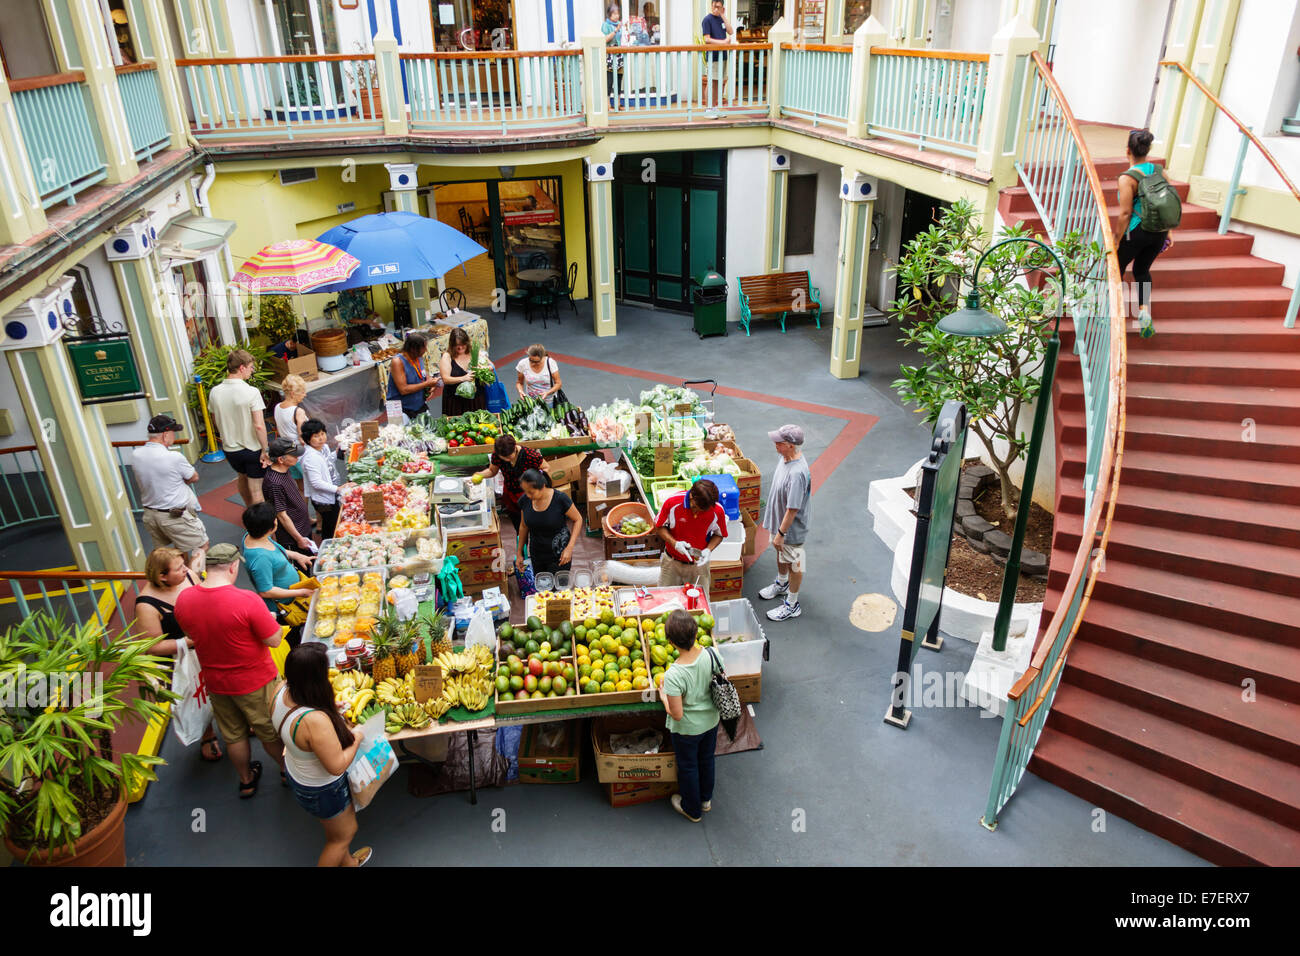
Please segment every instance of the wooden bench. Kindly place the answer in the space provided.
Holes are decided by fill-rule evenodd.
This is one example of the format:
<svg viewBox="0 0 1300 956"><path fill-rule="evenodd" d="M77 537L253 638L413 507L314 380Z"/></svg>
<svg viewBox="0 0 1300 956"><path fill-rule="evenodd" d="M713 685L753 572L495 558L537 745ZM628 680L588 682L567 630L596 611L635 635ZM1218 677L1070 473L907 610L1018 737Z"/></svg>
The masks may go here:
<svg viewBox="0 0 1300 956"><path fill-rule="evenodd" d="M802 271L740 277L741 324L748 336L750 323L755 316L779 314L783 334L787 315L811 314L820 328L821 305L818 288L811 285L810 272Z"/></svg>

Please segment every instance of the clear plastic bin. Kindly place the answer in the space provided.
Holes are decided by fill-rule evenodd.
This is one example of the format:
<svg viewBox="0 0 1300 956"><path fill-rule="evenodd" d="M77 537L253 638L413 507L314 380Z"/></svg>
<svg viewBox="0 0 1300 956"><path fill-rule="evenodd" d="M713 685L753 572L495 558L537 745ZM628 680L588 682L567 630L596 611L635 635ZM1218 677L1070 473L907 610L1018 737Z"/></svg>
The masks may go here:
<svg viewBox="0 0 1300 956"><path fill-rule="evenodd" d="M726 671L730 675L745 675L761 673L763 661L768 658L768 643L756 612L748 599L741 599L712 603L712 611L715 621L713 637Z"/></svg>
<svg viewBox="0 0 1300 956"><path fill-rule="evenodd" d="M723 542L713 552L711 559L712 563L736 562L741 560L746 537L744 525L742 520L727 520L728 533Z"/></svg>
<svg viewBox="0 0 1300 956"><path fill-rule="evenodd" d="M492 505L487 499L465 506L443 505L437 507L441 525L445 533L450 534L489 530L492 524ZM443 510L450 508L458 509L453 511Z"/></svg>

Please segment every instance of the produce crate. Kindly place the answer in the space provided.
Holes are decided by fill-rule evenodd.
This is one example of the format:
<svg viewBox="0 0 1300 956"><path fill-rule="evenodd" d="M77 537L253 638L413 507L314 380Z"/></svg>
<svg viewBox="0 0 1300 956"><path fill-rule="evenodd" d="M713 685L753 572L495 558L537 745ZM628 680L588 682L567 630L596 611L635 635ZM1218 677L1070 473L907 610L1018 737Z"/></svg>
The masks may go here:
<svg viewBox="0 0 1300 956"><path fill-rule="evenodd" d="M711 578L709 592L709 598L711 603L730 600L740 597L743 589L743 564L739 561L732 562L719 562L711 564Z"/></svg>
<svg viewBox="0 0 1300 956"><path fill-rule="evenodd" d="M581 469L583 456L579 454L571 454L560 457L546 460L547 471L551 478L553 485L558 486L579 480L581 476Z"/></svg>
<svg viewBox="0 0 1300 956"><path fill-rule="evenodd" d="M496 713L511 715L582 709L600 705L592 702L598 696L616 696L614 695L590 695L586 697L576 693L570 696L516 699L509 694L503 695L498 693L496 699ZM576 675L576 659L571 656L561 658L559 663L575 667L575 683L578 679ZM527 655L520 655L525 661Z"/></svg>
<svg viewBox="0 0 1300 956"><path fill-rule="evenodd" d="M485 444L481 445L457 446L453 447L449 445L446 454L453 456L470 455L490 455L494 449L494 444Z"/></svg>
<svg viewBox="0 0 1300 956"><path fill-rule="evenodd" d="M331 660L344 645L335 643L335 635L328 638L319 638L314 635L317 621L317 609L321 596L319 588L313 595L309 607L308 614L303 626L302 640L320 643L325 646ZM323 585L325 579L342 576L346 574L354 574L358 576L359 581L364 581L365 573L378 572L381 576L381 584L379 606L379 613L375 617L381 615L388 607L386 600L387 590L387 567L378 566L368 568L345 571L331 572L318 578ZM350 613L359 615L359 611Z"/></svg>
<svg viewBox="0 0 1300 956"><path fill-rule="evenodd" d="M588 435L573 435L562 438L553 438L530 440L522 440L517 443L523 446L544 451L554 449L591 444L593 439Z"/></svg>
<svg viewBox="0 0 1300 956"><path fill-rule="evenodd" d="M737 464L741 469L741 475L735 479L739 490L739 502L741 511L749 513L751 518L756 522L760 519L761 475L757 466L749 459L742 458L737 460Z"/></svg>
<svg viewBox="0 0 1300 956"><path fill-rule="evenodd" d="M624 715L596 718L592 722L592 738L598 781L609 784L644 783L671 784L677 780L677 768L670 735L666 728L665 713L648 714ZM610 744L610 734L631 732L644 728L655 728L663 733L663 741L660 753L621 755L613 753Z"/></svg>
<svg viewBox="0 0 1300 956"><path fill-rule="evenodd" d="M736 689L740 703L761 703L761 691L762 677L761 673L745 675L733 675L727 674Z"/></svg>
<svg viewBox="0 0 1300 956"><path fill-rule="evenodd" d="M678 478L653 479L650 484L650 495L656 515L667 499L677 493L688 490L693 482Z"/></svg>
<svg viewBox="0 0 1300 956"><path fill-rule="evenodd" d="M652 532L636 537L621 537L615 538L607 536L604 539L604 554L606 560L657 560L663 552L663 542L656 532Z"/></svg>
<svg viewBox="0 0 1300 956"><path fill-rule="evenodd" d="M604 516L609 509L618 505L630 502L631 498L631 490L616 494L610 495L596 486L587 485L586 518L588 531L598 531L602 529Z"/></svg>
<svg viewBox="0 0 1300 956"><path fill-rule="evenodd" d="M449 531L446 535L446 543L447 554L457 556L461 563L479 561L492 558L496 550L500 548L500 527L494 512L490 527L484 530L474 531Z"/></svg>
<svg viewBox="0 0 1300 956"><path fill-rule="evenodd" d="M581 721L572 720L552 723L529 725L524 729L518 753L518 774L521 783L544 784L579 782L581 757Z"/></svg>
<svg viewBox="0 0 1300 956"><path fill-rule="evenodd" d="M433 526L426 528L407 531L404 543L405 556L402 562L388 563L389 574L401 573L410 575L427 571L434 573L441 569L442 558L446 553L446 539L445 534L440 527ZM355 567L341 566L329 571L321 570L321 561L338 541L347 542L348 538L341 539L327 539L321 542L316 560L313 566L313 574L317 576L350 570L359 570ZM422 539L434 539L438 541L442 555L425 563L418 558L418 542ZM386 534L399 532L376 532Z"/></svg>
<svg viewBox="0 0 1300 956"><path fill-rule="evenodd" d="M620 808L669 798L678 789L674 783L613 783L603 785L612 808Z"/></svg>

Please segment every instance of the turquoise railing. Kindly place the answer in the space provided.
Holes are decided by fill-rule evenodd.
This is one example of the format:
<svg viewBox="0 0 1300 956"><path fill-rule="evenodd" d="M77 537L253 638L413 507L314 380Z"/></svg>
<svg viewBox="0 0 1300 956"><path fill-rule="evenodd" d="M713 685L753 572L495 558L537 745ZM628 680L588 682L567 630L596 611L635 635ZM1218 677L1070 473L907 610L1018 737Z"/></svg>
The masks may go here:
<svg viewBox="0 0 1300 956"><path fill-rule="evenodd" d="M93 121L83 74L78 72L11 81L10 85L13 101L42 206L48 208L61 201L73 204L77 193L105 179L107 166L98 130Z"/></svg>
<svg viewBox="0 0 1300 956"><path fill-rule="evenodd" d="M872 48L870 57L867 126L869 135L904 142L923 150L930 149L973 158L976 152L989 73L988 54L939 51Z"/></svg>
<svg viewBox="0 0 1300 956"><path fill-rule="evenodd" d="M845 130L848 121L852 66L852 46L801 45L782 43L780 59L780 108L783 115L811 120L814 126L826 124Z"/></svg>
<svg viewBox="0 0 1300 956"><path fill-rule="evenodd" d="M738 44L712 50L701 46L646 46L611 48L607 51L606 69L610 122L653 119L694 118L716 112L731 115L767 115L771 56L771 44Z"/></svg>
<svg viewBox="0 0 1300 956"><path fill-rule="evenodd" d="M334 135L346 136L383 131L383 121L374 56L359 55L322 55L235 59L216 58L176 60L183 77L195 134L201 140Z"/></svg>
<svg viewBox="0 0 1300 956"><path fill-rule="evenodd" d="M0 531L59 517L52 488L46 476L43 463L36 446L21 446L0 449L0 486L3 490L3 498L0 502Z"/></svg>
<svg viewBox="0 0 1300 956"><path fill-rule="evenodd" d="M137 161L148 160L164 149L170 138L157 70L153 62L117 67L117 81L126 117L132 147Z"/></svg>
<svg viewBox="0 0 1300 956"><path fill-rule="evenodd" d="M414 131L449 130L495 130L505 134L509 130L582 124L585 116L581 83L582 61L581 51L508 52L404 54L400 57L410 108L410 128Z"/></svg>
<svg viewBox="0 0 1300 956"><path fill-rule="evenodd" d="M990 829L1023 778L1049 713L1066 659L1101 568L1113 518L1123 452L1126 316L1115 245L1100 179L1070 108L1043 58L1034 51L1024 72L1026 110L1019 133L1017 169L1052 240L1078 229L1085 240L1097 242L1105 252L1092 274L1084 278L1069 305L1075 328L1075 350L1081 362L1087 440L1084 521L1080 542L1058 605L1037 643L1030 667L1009 691L983 823Z"/></svg>
<svg viewBox="0 0 1300 956"><path fill-rule="evenodd" d="M0 628L7 627L40 610L81 627L93 622L103 629L105 640L112 640L135 624L134 607L140 588L147 580L142 573L81 572L53 569L45 571L20 572L0 570L0 580L8 584L8 595L0 593Z"/></svg>

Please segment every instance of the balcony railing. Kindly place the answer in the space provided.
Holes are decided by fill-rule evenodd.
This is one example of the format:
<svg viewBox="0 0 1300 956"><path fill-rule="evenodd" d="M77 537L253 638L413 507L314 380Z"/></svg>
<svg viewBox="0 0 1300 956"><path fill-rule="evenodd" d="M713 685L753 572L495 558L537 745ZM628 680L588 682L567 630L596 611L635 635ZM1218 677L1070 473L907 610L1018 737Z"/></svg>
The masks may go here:
<svg viewBox="0 0 1300 956"><path fill-rule="evenodd" d="M126 117L131 142L137 161L148 160L164 148L170 138L157 69L152 62L117 67L117 81Z"/></svg>
<svg viewBox="0 0 1300 956"><path fill-rule="evenodd" d="M323 55L236 59L220 58L179 60L196 135L213 140L333 134L382 133L383 123L375 59L365 55Z"/></svg>
<svg viewBox="0 0 1300 956"><path fill-rule="evenodd" d="M607 92L611 122L638 121L657 119L692 118L717 112L732 115L766 115L768 111L768 85L771 66L771 44L744 44L718 49L695 46L668 46L609 48L606 61Z"/></svg>
<svg viewBox="0 0 1300 956"><path fill-rule="evenodd" d="M93 119L84 73L75 72L10 81L9 86L42 206L48 208L63 200L72 205L77 193L105 179L107 167L103 147Z"/></svg>
<svg viewBox="0 0 1300 956"><path fill-rule="evenodd" d="M874 48L871 52L867 128L870 135L899 141L924 149L933 149L968 157L975 156L988 79L988 55L947 51L911 50Z"/></svg>
<svg viewBox="0 0 1300 956"><path fill-rule="evenodd" d="M509 130L582 124L585 115L581 84L581 51L539 52L509 52L497 53L454 53L404 54L400 57L410 108L410 128L417 131L496 130L506 134Z"/></svg>
<svg viewBox="0 0 1300 956"><path fill-rule="evenodd" d="M850 98L853 47L846 46L781 44L781 61L780 104L782 114L810 120L816 125L832 125L842 130L847 126Z"/></svg>

